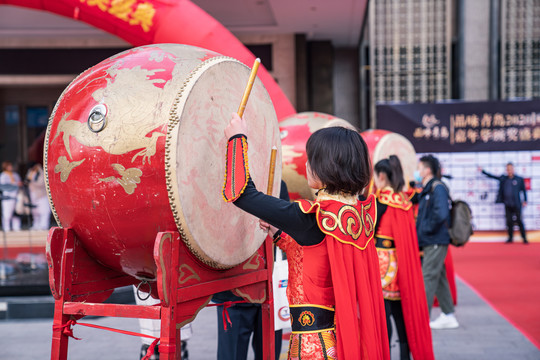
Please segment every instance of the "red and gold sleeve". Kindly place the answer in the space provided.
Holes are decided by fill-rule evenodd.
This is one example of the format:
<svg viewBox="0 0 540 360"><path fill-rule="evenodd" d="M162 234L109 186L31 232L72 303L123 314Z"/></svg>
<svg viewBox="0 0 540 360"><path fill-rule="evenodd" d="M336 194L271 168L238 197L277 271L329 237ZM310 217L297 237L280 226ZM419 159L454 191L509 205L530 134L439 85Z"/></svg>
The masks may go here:
<svg viewBox="0 0 540 360"><path fill-rule="evenodd" d="M284 232L280 232L278 236L274 238L274 242L276 246L277 246L286 253L294 242L295 242L294 239Z"/></svg>
<svg viewBox="0 0 540 360"><path fill-rule="evenodd" d="M245 135L240 134L232 137L227 143L226 162L225 180L222 192L224 200L227 202L232 202L238 199L246 188L249 177L248 156L248 150L247 139Z"/></svg>

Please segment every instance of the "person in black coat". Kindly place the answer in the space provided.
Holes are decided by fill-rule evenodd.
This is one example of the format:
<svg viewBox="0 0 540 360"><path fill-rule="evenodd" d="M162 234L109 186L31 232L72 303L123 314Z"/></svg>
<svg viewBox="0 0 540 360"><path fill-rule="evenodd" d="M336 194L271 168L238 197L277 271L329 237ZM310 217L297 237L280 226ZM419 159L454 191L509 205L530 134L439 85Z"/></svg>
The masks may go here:
<svg viewBox="0 0 540 360"><path fill-rule="evenodd" d="M507 243L513 242L513 227L515 222L519 226L520 232L524 243L527 244L526 232L521 217L522 207L527 206L527 196L523 178L514 174L514 165L510 162L506 165L507 175L496 176L491 174L480 168L478 169L485 175L499 181L499 188L496 203L502 203L505 205L506 221L508 236Z"/></svg>

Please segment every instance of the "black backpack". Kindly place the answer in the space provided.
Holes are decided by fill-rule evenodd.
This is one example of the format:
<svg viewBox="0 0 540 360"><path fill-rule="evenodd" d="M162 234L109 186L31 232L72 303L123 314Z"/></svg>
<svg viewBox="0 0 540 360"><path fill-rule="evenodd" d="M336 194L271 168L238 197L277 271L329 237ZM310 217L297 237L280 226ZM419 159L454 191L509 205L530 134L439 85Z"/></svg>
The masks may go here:
<svg viewBox="0 0 540 360"><path fill-rule="evenodd" d="M465 201L459 200L452 200L449 194L451 224L449 227L446 223L451 240L451 244L458 247L463 246L469 241L470 237L473 233L472 222L472 212L470 206ZM449 192L445 184L440 181L435 180L432 186L431 192L433 192L436 186L440 184L444 186L448 194Z"/></svg>

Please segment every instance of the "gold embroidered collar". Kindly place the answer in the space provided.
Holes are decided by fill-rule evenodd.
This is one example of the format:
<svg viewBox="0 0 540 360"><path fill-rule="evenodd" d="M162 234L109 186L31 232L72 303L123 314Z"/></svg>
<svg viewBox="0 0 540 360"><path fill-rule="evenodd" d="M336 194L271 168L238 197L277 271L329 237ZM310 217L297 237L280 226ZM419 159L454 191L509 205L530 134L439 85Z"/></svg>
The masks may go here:
<svg viewBox="0 0 540 360"><path fill-rule="evenodd" d="M317 192L317 196L316 200L320 202L320 201L331 200L337 201L346 204L351 205L355 205L359 202L357 196L345 193L331 194L326 192L325 189L321 189Z"/></svg>
<svg viewBox="0 0 540 360"><path fill-rule="evenodd" d="M377 191L377 197L381 203L390 206L394 207L401 208L408 210L412 205L408 198L404 196L402 192L397 193L390 187L386 187Z"/></svg>

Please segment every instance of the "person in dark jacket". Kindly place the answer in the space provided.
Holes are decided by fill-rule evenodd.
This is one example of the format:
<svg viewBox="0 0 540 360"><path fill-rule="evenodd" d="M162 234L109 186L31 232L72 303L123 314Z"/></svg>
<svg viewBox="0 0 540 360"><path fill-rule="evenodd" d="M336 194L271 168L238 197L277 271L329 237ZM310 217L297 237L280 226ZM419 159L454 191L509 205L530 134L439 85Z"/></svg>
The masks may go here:
<svg viewBox="0 0 540 360"><path fill-rule="evenodd" d="M513 242L513 228L515 222L519 227L524 244L528 244L526 233L521 217L522 209L527 203L527 196L523 178L514 174L514 165L510 162L506 165L507 175L496 176L489 173L480 168L479 169L482 173L488 177L499 181L499 188L496 203L503 203L505 207L506 221L508 236L507 243ZM520 197L522 193L524 197Z"/></svg>
<svg viewBox="0 0 540 360"><path fill-rule="evenodd" d="M429 314L434 301L434 296L437 296L442 312L438 318L430 323L431 329L448 329L457 328L459 324L454 314L454 306L446 274L446 269L444 264L450 241L448 226L450 222L450 201L448 190L436 175L440 173L440 164L437 158L429 155L420 158L416 175L417 180L422 182L423 189L419 196L418 216L416 225L419 244L424 253L422 268Z"/></svg>

